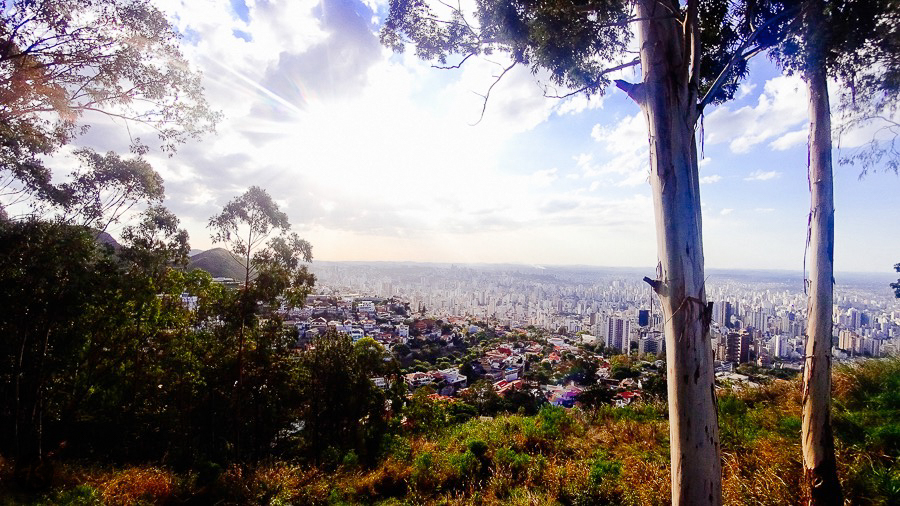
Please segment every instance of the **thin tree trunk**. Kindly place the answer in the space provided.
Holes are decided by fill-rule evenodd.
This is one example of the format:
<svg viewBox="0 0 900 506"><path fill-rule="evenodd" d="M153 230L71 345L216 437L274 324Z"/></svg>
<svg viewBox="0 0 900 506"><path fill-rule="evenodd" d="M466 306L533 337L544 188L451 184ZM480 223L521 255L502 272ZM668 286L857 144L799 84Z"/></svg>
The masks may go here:
<svg viewBox="0 0 900 506"><path fill-rule="evenodd" d="M642 108L649 128L650 148L650 178L654 202L659 262L658 280L648 280L660 298L665 326L671 456L672 505L722 504L721 469L712 349L708 334L711 315L705 293L698 169L694 131L698 113L696 81L691 79L691 61L696 62L698 42L691 43L691 31L696 20L689 13L685 31L659 0L641 0L638 5L643 83L626 89Z"/></svg>
<svg viewBox="0 0 900 506"><path fill-rule="evenodd" d="M242 421L243 379L244 370L243 359L248 300L249 294L250 256L250 246L252 243L252 231L247 239L247 248L245 260L245 282L239 303L240 311L241 324L239 332L239 343L237 360L238 376L236 387L235 426L236 424L235 447L238 455L241 455L241 433L243 429Z"/></svg>
<svg viewBox="0 0 900 506"><path fill-rule="evenodd" d="M13 420L14 422L14 454L16 458L16 466L20 465L20 461L22 456L20 425L22 414L22 398L21 394L24 359L25 350L27 343L28 333L23 331L23 335L16 364L15 379L15 408Z"/></svg>
<svg viewBox="0 0 900 506"><path fill-rule="evenodd" d="M842 505L841 487L837 475L831 420L831 364L833 285L834 219L830 111L826 71L821 46L819 25L823 14L821 1L812 1L807 4L810 48L805 78L809 93L809 182L811 197L809 240L810 263L807 336L803 376L802 415L802 444L804 473L809 492L809 505Z"/></svg>

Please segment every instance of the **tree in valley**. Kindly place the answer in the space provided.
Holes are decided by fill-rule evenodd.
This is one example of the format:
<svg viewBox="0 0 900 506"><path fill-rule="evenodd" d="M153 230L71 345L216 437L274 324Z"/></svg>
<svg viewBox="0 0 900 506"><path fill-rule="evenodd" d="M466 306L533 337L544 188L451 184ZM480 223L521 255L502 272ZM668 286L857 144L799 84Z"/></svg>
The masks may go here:
<svg viewBox="0 0 900 506"><path fill-rule="evenodd" d="M900 279L895 283L891 283L890 287L894 290L896 298L900 298ZM894 267L896 272L900 273L900 263L894 265Z"/></svg>
<svg viewBox="0 0 900 506"><path fill-rule="evenodd" d="M4 453L14 458L17 471L30 473L39 465L48 450L44 445L47 414L59 410L58 396L66 390L67 382L59 381L57 375L69 368L70 360L84 344L84 332L88 323L85 317L102 300L115 268L108 251L98 247L92 235L83 229L56 223L26 221L5 223L0 229L0 274L4 288L0 293L0 332L2 336L2 405L3 434L0 446Z"/></svg>
<svg viewBox="0 0 900 506"><path fill-rule="evenodd" d="M472 13L442 2L443 13L420 0L393 0L380 38L383 43L399 51L412 44L420 58L435 61L438 67L455 68L469 60L498 53L507 54L510 62L502 66L495 84L517 66L528 67L533 73L549 72L551 83L568 91L558 94L547 87L547 95L566 97L580 92L589 96L606 90L615 71L641 65L642 83L615 82L642 110L647 121L650 150L650 175L655 211L659 262L657 279L647 279L661 299L665 325L670 422L672 499L674 504L718 504L722 503L720 461L712 353L709 337L711 310L705 295L698 169L695 127L706 105L729 99L746 71L746 57L754 52L757 32L740 39L739 28L744 16L729 3L697 0L605 0L593 2L548 2L477 0ZM640 56L635 59L628 51L633 26L639 35ZM486 107L493 85L484 94Z"/></svg>
<svg viewBox="0 0 900 506"><path fill-rule="evenodd" d="M199 74L190 69L177 44L180 36L161 11L146 0L14 0L4 3L0 19L0 198L4 207L29 200L57 202L61 195L52 183L51 172L42 160L87 130L83 119L95 119L104 115L127 127L129 132L137 126L155 132L164 151L172 152L180 142L212 130L220 115L211 110L203 96ZM149 148L139 137L131 138L133 151L144 153Z"/></svg>
<svg viewBox="0 0 900 506"><path fill-rule="evenodd" d="M316 280L303 263L312 261L312 248L308 242L289 232L291 226L286 215L265 190L253 185L243 194L231 200L220 213L210 218L209 227L213 232L213 241L227 243L235 257L239 258L245 273L244 282L236 299L234 309L238 333L235 393L237 406L243 403L244 362L245 340L248 326L254 325L261 302L271 306L283 300L293 306L301 306ZM239 407L236 422L236 435L241 434L242 418Z"/></svg>
<svg viewBox="0 0 900 506"><path fill-rule="evenodd" d="M311 455L317 458L321 457L329 447L342 452L352 449L365 451L363 458L374 457L382 434L386 430L385 419L385 396L369 378L379 373L380 365L373 360L374 354L382 355L382 351L372 346L373 340L356 347L349 337L332 331L322 337L316 339L311 347L300 355L300 376L298 382L302 403L299 416L302 426L300 435L305 447Z"/></svg>

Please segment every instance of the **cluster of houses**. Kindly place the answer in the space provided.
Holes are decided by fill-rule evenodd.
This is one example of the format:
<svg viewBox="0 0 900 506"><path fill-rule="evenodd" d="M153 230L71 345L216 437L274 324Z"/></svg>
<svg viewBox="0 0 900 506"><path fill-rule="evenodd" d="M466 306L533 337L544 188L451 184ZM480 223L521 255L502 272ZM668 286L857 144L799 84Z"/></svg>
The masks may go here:
<svg viewBox="0 0 900 506"><path fill-rule="evenodd" d="M520 341L495 345L484 352L482 356L471 363L473 376L491 381L495 392L501 396L528 387L523 375L530 365L547 363L552 367L560 363L562 354L568 352L586 353L560 337L547 338L547 346L534 341ZM434 389L437 396L447 400L461 394L467 386L467 378L456 367L425 372L415 372L404 375L404 380L411 391L427 385ZM609 364L598 357L601 364L594 381L615 391L613 401L616 406L624 406L641 397L640 383L633 379L617 380L609 378ZM570 382L563 385L547 384L539 386L536 390L540 392L549 404L565 407L573 407L576 403L578 396L585 388Z"/></svg>
<svg viewBox="0 0 900 506"><path fill-rule="evenodd" d="M349 297L339 298L316 296L310 296L303 308L286 309L287 322L298 329L298 340L301 345L325 334L330 330L350 336L355 342L365 337L370 337L387 346L399 343L406 343L409 338L411 330L403 305L388 300L384 301Z"/></svg>
<svg viewBox="0 0 900 506"><path fill-rule="evenodd" d="M347 297L310 296L304 308L284 309L287 322L297 327L300 345L309 342L331 330L349 336L355 341L369 336L389 349L395 344L406 344L412 339L449 341L455 335L475 334L487 329L460 318L448 318L446 324L452 325L453 331L449 335L439 322L431 319L409 319L407 307L395 300ZM471 363L471 376L486 379L492 382L494 390L501 396L526 387L524 376L529 367L540 366L552 369L563 362L563 355L586 353L569 339L559 336L548 337L543 344L530 339L527 331L522 329L490 328L495 336L505 338L506 342L492 346ZM402 378L411 392L426 385L432 387L438 397L455 398L468 386L468 377L455 367L437 368L432 371L407 373ZM571 382L564 385L542 385L533 388L540 391L549 404L571 408L584 388ZM627 386L609 378L609 366L598 356L602 365L598 371L596 381L618 391L614 400L620 407L641 396L640 389L632 380ZM382 388L389 386L387 378L376 378L376 385Z"/></svg>

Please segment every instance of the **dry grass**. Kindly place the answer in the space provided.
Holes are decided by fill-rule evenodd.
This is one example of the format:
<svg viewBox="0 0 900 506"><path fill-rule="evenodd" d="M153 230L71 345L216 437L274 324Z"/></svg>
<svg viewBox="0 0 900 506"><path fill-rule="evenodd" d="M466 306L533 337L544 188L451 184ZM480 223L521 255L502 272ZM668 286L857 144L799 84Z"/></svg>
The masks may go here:
<svg viewBox="0 0 900 506"><path fill-rule="evenodd" d="M169 471L154 467L130 467L110 474L93 486L100 491L104 503L110 506L126 506L144 504L164 504L173 498L175 492L176 476Z"/></svg>
<svg viewBox="0 0 900 506"><path fill-rule="evenodd" d="M107 505L167 504L191 497L229 504L280 504L473 505L619 504L636 506L669 504L670 493L668 425L661 405L640 405L623 409L601 409L594 412L551 410L534 417L507 415L488 420L475 419L428 436L395 435L400 450L392 450L373 468L350 467L327 471L311 466L278 461L256 466L229 466L202 495L192 475L179 477L159 467L130 467L118 470L72 465L58 466L54 480L57 491L83 484L93 488ZM720 398L723 451L723 501L728 506L802 504L802 479L799 442L800 384L796 381L776 381L758 388L729 394ZM873 423L898 423L887 377L900 378L900 361L836 368L834 379L836 412L851 417L863 436L850 442L837 438L837 458L847 500L854 504L900 504L900 468L888 434L873 439ZM863 415L847 409L871 410L875 400L879 411ZM9 463L0 459L0 473L10 475Z"/></svg>

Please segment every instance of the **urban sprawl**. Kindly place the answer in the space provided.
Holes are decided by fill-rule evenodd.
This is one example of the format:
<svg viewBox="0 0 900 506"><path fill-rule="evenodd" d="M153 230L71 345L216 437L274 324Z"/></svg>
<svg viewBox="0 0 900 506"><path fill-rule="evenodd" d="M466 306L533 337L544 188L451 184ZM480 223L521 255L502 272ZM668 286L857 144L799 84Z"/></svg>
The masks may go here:
<svg viewBox="0 0 900 506"><path fill-rule="evenodd" d="M302 308L284 308L287 322L298 330L298 347L312 345L329 330L350 336L354 341L370 337L385 347L402 366L402 378L411 392L427 385L435 398L453 399L479 380L487 380L499 396L525 391L556 405L572 407L586 389L606 389L609 401L621 406L643 396L648 384L664 370L665 350L664 324L657 302L638 271L615 269L435 265L431 264L325 264L316 265L317 291ZM717 385L722 388L746 388L767 374L785 378L802 368L806 304L802 276L768 273L759 275L711 273L706 289L708 299L714 303L710 334L716 365ZM870 279L862 279L836 286L833 311L834 331L833 356L837 361L900 354L900 306L885 283ZM379 387L388 388L391 378L372 378Z"/></svg>

